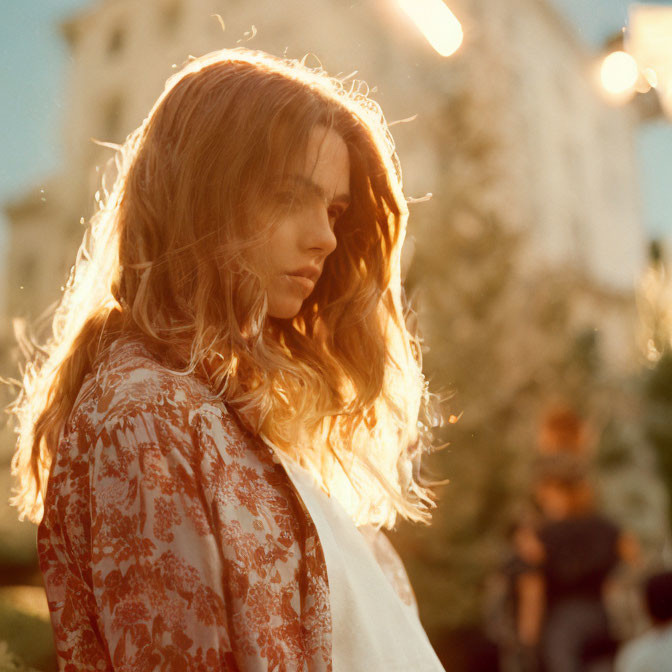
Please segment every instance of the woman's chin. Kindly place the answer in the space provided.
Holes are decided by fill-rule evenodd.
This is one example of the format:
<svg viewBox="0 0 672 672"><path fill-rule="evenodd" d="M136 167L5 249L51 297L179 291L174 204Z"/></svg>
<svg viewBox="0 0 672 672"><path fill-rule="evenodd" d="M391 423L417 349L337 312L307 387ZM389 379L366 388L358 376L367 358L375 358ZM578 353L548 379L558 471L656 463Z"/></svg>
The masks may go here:
<svg viewBox="0 0 672 672"><path fill-rule="evenodd" d="M268 315L277 319L292 319L297 315L301 308L303 301L287 300L285 301L279 301L276 303L269 303L268 311Z"/></svg>

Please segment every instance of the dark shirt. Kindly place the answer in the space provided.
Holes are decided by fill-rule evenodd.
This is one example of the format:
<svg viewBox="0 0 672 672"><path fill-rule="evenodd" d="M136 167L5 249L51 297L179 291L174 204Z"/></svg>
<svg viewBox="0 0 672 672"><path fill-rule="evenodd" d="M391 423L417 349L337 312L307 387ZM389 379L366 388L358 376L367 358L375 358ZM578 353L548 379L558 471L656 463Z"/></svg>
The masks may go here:
<svg viewBox="0 0 672 672"><path fill-rule="evenodd" d="M539 531L539 538L545 548L546 558L542 569L547 583L547 598L549 608L565 599L582 599L601 602L603 585L608 575L618 562L619 558L617 545L619 536L619 528L607 519L596 514L547 523Z"/></svg>

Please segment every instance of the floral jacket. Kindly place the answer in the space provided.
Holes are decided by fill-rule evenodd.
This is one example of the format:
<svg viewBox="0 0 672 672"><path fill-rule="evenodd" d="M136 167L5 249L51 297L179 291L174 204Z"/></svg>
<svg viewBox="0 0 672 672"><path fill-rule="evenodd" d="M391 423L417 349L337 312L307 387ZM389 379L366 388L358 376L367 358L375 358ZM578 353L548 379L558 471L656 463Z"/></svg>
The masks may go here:
<svg viewBox="0 0 672 672"><path fill-rule="evenodd" d="M267 445L247 431L222 402L214 401L206 385L195 377L178 375L163 366L139 340L119 340L84 382L60 440L49 477L44 516L38 528L38 553L51 615L60 670L68 672L102 671L147 672L299 670L331 671L331 620L328 577L321 544L313 523L284 468ZM402 563L384 534L361 529L387 577L407 604L414 600Z"/></svg>

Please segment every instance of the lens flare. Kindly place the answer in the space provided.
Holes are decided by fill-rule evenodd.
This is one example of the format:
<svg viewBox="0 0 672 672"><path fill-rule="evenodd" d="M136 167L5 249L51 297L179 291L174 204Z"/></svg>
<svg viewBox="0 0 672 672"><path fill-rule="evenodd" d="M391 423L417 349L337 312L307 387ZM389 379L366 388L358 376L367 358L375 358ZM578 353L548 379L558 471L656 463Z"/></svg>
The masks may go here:
<svg viewBox="0 0 672 672"><path fill-rule="evenodd" d="M455 53L462 43L463 39L463 31L460 23L451 11L442 0L398 0L399 5L415 24L430 44L440 55L447 57Z"/></svg>

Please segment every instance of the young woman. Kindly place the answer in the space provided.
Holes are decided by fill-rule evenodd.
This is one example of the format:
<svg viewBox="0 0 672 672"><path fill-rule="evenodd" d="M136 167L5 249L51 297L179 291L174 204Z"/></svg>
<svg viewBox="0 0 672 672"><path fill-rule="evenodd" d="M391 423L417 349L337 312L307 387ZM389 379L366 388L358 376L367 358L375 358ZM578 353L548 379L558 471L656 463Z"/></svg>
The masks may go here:
<svg viewBox="0 0 672 672"><path fill-rule="evenodd" d="M401 304L400 255L407 215L394 148L379 108L366 97L319 72L260 53L232 49L196 58L171 79L145 121L118 150L118 177L86 235L54 323L53 337L26 368L23 390L15 404L19 439L12 470L19 484L12 502L38 526L38 547L61 669L80 670L443 670L420 625L403 565L379 528L393 526L397 516L426 522L435 499L418 478L419 457L428 444L429 396L421 370L418 344L406 330Z"/></svg>

